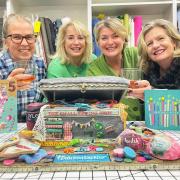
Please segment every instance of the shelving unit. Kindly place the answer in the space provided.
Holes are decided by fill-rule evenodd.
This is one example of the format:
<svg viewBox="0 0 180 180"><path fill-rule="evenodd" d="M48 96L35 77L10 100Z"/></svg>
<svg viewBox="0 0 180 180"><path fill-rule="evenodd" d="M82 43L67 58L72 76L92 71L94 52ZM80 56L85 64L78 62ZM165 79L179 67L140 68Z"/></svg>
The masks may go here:
<svg viewBox="0 0 180 180"><path fill-rule="evenodd" d="M153 19L159 18L163 18L169 20L173 22L175 15L173 11L173 4L176 3L172 0L154 0L150 1L144 0L128 0L130 1L122 0L112 0L108 2L104 0L88 0L91 1L91 12L88 13L91 14L91 17L96 16L100 13L104 13L107 16L115 16L122 15L126 13L127 13L131 16L134 16L139 15L143 16L143 24Z"/></svg>
<svg viewBox="0 0 180 180"><path fill-rule="evenodd" d="M31 17L32 15L42 17L47 17L51 19L52 20L54 20L58 18L62 18L66 16L70 17L70 18L79 20L85 24L86 26L87 24L87 1L85 0L7 0L7 4L8 14L12 13L13 12L18 13Z"/></svg>
<svg viewBox="0 0 180 180"><path fill-rule="evenodd" d="M71 17L72 19L76 19L87 25L90 32L92 28L91 25L91 21L93 16L97 16L99 13L103 13L107 16L115 16L122 15L127 13L131 16L141 15L143 18L143 24L153 19L159 18L163 18L168 20L172 22L176 27L177 23L177 8L180 7L180 0L150 0L152 1L146 0L109 0L50 0L52 1L46 0L7 0L7 13L17 12L28 16L35 15L46 17L48 17L53 20L67 16ZM0 6L1 8L1 3Z"/></svg>

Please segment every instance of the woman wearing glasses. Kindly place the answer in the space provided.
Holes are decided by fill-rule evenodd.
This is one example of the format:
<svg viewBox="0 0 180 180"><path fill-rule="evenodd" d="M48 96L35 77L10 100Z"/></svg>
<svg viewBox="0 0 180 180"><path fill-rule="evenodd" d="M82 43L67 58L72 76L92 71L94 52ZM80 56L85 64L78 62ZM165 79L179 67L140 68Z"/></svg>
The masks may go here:
<svg viewBox="0 0 180 180"><path fill-rule="evenodd" d="M90 61L96 58L96 56L92 54L92 45L89 32L86 29L83 24L82 24L78 21L69 21L69 22L61 26L58 33L57 38L57 49L55 54L53 58L48 67L48 78L67 77L73 77L86 76L86 72Z"/></svg>
<svg viewBox="0 0 180 180"><path fill-rule="evenodd" d="M17 88L19 91L17 92L18 106L18 114L20 119L23 120L26 113L26 105L32 102L38 101L40 98L40 92L38 89L38 83L41 79L45 78L45 67L43 59L39 58L34 55L36 38L33 33L33 27L31 21L27 18L20 15L12 14L7 17L3 27L4 46L4 50L0 54L0 79L7 79L11 80L12 78L17 80ZM25 68L16 68L19 61L27 61L27 65L35 65L36 68L35 79L33 82L29 81L24 81L29 78L30 74L25 74ZM33 70L30 67L29 71Z"/></svg>

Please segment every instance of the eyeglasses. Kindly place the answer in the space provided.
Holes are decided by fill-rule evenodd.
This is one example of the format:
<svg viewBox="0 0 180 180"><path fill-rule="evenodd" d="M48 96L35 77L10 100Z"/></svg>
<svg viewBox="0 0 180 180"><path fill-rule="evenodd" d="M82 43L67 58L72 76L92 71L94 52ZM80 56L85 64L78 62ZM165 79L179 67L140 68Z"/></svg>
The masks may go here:
<svg viewBox="0 0 180 180"><path fill-rule="evenodd" d="M23 36L19 34L10 34L9 36L8 34L6 38L10 37L13 42L17 44L21 44L24 38L25 38L28 43L30 44L35 42L36 40L36 36L32 34L30 34Z"/></svg>

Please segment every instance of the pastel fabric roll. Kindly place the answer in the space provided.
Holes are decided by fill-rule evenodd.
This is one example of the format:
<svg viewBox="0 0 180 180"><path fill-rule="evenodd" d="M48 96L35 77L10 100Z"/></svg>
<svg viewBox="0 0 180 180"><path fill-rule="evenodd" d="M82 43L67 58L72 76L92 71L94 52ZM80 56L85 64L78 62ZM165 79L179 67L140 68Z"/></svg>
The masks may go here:
<svg viewBox="0 0 180 180"><path fill-rule="evenodd" d="M180 159L180 143L169 134L167 133L162 133L154 136L151 141L147 142L146 147L146 152L155 157L164 160L175 160Z"/></svg>

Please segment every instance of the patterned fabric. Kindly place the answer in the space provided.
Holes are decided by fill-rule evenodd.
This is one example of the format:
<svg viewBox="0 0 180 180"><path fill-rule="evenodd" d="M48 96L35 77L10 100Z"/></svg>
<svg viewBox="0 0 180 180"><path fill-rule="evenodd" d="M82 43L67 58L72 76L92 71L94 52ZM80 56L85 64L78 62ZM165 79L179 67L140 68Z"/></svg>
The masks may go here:
<svg viewBox="0 0 180 180"><path fill-rule="evenodd" d="M69 122L65 122L64 126L63 124L64 134L64 140L66 141L70 141L72 138L72 124Z"/></svg>
<svg viewBox="0 0 180 180"><path fill-rule="evenodd" d="M45 70L45 66L44 61L40 58L36 56L33 56L29 63L33 63L36 64L36 69L37 67L36 74L36 80L34 80L30 89L23 91L18 91L17 94L17 100L18 104L17 105L18 111L18 115L20 119L24 119L22 118L25 117L26 113L26 106L30 103L39 101L41 98L40 91L38 87L38 82L42 79L44 79L46 75ZM13 62L8 52L1 52L0 55L0 79L7 79L8 76L14 68L15 66L15 62Z"/></svg>
<svg viewBox="0 0 180 180"><path fill-rule="evenodd" d="M159 65L158 65L152 61L150 61L150 64L148 74L146 74L144 75L144 79L148 80L150 83L154 88L165 89L180 89L180 57L177 57L176 59L175 57L170 67L167 71L165 75L161 77L160 76L160 69Z"/></svg>

